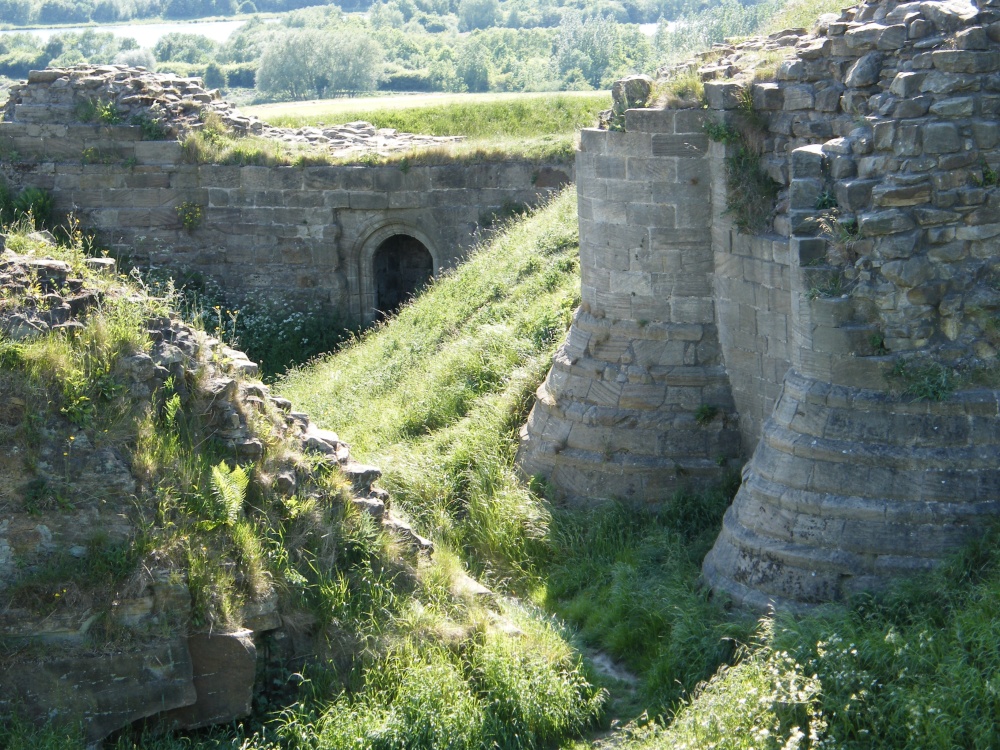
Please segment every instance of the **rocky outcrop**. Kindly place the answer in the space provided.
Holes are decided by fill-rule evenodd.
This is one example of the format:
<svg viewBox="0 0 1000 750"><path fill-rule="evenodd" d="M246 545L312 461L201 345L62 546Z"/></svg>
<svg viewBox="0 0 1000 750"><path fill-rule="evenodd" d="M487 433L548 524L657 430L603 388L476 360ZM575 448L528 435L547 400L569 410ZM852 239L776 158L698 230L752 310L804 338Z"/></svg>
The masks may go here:
<svg viewBox="0 0 1000 750"><path fill-rule="evenodd" d="M27 81L13 86L3 112L4 122L31 123L76 123L83 117L112 125L121 123L140 126L153 137L175 139L202 128L211 115L238 136L258 136L297 146L312 147L339 157L366 152L385 153L457 142L461 137L445 137L402 133L390 128L378 129L366 122L353 122L341 125L292 129L272 127L255 117L244 115L230 103L222 99L218 90L205 90L200 79L148 72L144 69L113 65L81 65L68 68L51 68L30 72Z"/></svg>
<svg viewBox="0 0 1000 750"><path fill-rule="evenodd" d="M984 518L1000 514L996 501L1000 393L997 389L1000 256L997 252L1000 154L1000 7L993 1L902 2L870 2L823 19L815 31L787 29L768 38L721 46L686 67L701 73L708 109L626 109L623 132L584 131L577 163L583 305L522 433L521 464L526 472L548 474L568 497L587 502L613 497L656 503L687 475L710 475L712 453L723 466L752 452L741 487L703 571L714 588L747 605L797 607L835 600L930 566L981 531ZM726 429L738 429L741 441L722 440Z"/></svg>

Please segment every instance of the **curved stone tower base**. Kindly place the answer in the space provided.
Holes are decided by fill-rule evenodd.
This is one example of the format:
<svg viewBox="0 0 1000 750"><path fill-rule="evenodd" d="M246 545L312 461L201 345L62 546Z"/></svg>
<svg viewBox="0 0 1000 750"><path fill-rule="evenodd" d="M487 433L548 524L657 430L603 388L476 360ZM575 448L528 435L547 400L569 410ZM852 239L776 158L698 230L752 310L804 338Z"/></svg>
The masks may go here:
<svg viewBox="0 0 1000 750"><path fill-rule="evenodd" d="M666 500L681 480L717 476L741 451L736 407L724 365L717 326L713 284L712 205L709 152L702 110L627 110L626 133L584 129L577 158L582 302L565 344L559 350L522 433L518 461L524 475L546 475L569 500L583 503L611 499L656 503Z"/></svg>
<svg viewBox="0 0 1000 750"><path fill-rule="evenodd" d="M739 437L729 382L723 367L718 363L714 326L691 324L612 322L578 311L566 342L558 351L546 381L538 388L536 405L521 432L520 466L524 473L546 475L570 500L581 501L605 498L654 502L668 498L681 479L714 477L739 450Z"/></svg>
<svg viewBox="0 0 1000 750"><path fill-rule="evenodd" d="M1000 514L1000 429L997 391L966 391L942 403L906 402L876 391L837 386L790 372L772 418L765 424L762 438L744 474L745 481L724 520L722 532L702 568L711 587L729 593L737 602L758 609L842 600L853 592L879 588L894 576L929 569L948 553L980 534L984 523Z"/></svg>

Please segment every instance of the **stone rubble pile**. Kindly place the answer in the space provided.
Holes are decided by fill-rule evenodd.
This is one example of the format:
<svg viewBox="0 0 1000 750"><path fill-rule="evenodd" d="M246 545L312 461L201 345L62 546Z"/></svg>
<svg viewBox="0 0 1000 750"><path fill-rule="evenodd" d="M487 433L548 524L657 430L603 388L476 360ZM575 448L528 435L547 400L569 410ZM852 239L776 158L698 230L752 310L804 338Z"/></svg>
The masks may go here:
<svg viewBox="0 0 1000 750"><path fill-rule="evenodd" d="M182 139L187 133L203 128L206 115L213 114L236 135L273 139L293 146L310 147L327 151L338 157L367 152L387 153L421 147L432 147L460 141L462 137L444 137L404 133L391 128L377 129L369 123L360 121L341 125L292 129L272 127L255 117L245 115L222 98L218 90L205 90L200 79L180 77L169 73L150 73L144 69L113 65L81 65L72 67L30 71L27 80L12 87L9 99L3 110L3 120L7 122L76 123L89 106L100 105L107 108L104 120L128 125L151 124L162 129L163 137Z"/></svg>
<svg viewBox="0 0 1000 750"><path fill-rule="evenodd" d="M191 626L191 596L183 577L169 561L148 555L135 577L112 605L111 619L130 632L128 644L113 653L94 653L87 634L96 622L91 601L71 583L45 617L11 599L0 610L0 638L12 646L31 646L11 662L0 663L0 712L16 701L28 717L72 716L83 720L91 742L146 716L187 729L230 721L248 713L258 671L255 638L266 632L275 644L301 636L285 633L277 595L273 590L245 606L241 631L204 634ZM114 392L136 407L153 402L169 380L186 413L197 414L195 441L214 441L239 463L264 460L263 430L284 444L288 453L267 463L275 492L282 497L314 498L321 503L333 502L313 480L314 471L339 470L350 483L350 502L417 553L432 554L434 545L391 512L388 493L376 486L381 470L355 461L348 446L333 432L321 429L255 378L258 367L241 352L191 327L172 314L146 320L150 350L120 357L112 374ZM0 505L0 595L25 575L61 555L85 559L95 533L115 544L135 536L131 509L150 497L125 457L103 436L58 419L31 428L38 434L32 461L26 461L16 440L0 454L0 498L15 500ZM14 253L9 248L0 255L0 335L18 342L59 331L78 336L89 323L87 314L96 304L127 293L115 280L113 259L87 259L101 284L75 277L69 262ZM30 419L24 394L8 392L0 402L0 430L13 431ZM44 660L32 655L38 645L44 648Z"/></svg>

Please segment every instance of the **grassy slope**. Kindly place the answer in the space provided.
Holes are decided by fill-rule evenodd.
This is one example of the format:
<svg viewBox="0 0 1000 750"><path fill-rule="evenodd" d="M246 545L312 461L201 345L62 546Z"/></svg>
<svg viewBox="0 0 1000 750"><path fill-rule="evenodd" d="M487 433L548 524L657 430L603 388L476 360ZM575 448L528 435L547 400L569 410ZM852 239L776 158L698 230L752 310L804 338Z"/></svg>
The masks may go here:
<svg viewBox="0 0 1000 750"><path fill-rule="evenodd" d="M698 568L730 496L724 489L683 493L667 500L663 513L634 512L615 505L587 512L555 508L518 481L513 466L516 434L577 298L575 196L569 191L538 214L514 226L451 275L440 280L389 324L370 333L353 347L292 374L278 387L322 424L337 430L358 456L381 465L394 499L424 532L457 552L474 571L496 585L526 596L579 627L585 644L608 653L645 679L638 700L611 706L612 715L664 710L733 654L731 638L745 638L752 628L746 619L730 617L697 586Z"/></svg>
<svg viewBox="0 0 1000 750"><path fill-rule="evenodd" d="M547 515L515 479L511 466L515 432L578 299L575 193L565 193L536 217L512 228L450 275L444 276L387 326L372 331L350 349L288 376L279 388L319 422L337 429L359 457L381 464L386 469L385 483L396 499L425 532L468 552L468 558L478 561L479 573L495 579L526 574L531 566L530 546L544 534Z"/></svg>
<svg viewBox="0 0 1000 750"><path fill-rule="evenodd" d="M481 122L495 122L498 115L505 112L529 114L532 120L530 135L543 135L574 128L560 118L565 113L590 112L596 107L605 108L611 104L607 93L581 92L554 93L421 94L309 101L305 102L268 104L242 108L245 113L256 116L275 126L298 127L366 120L380 127L403 127L389 123L402 121L420 123L432 123L430 129L410 131L439 135L483 135ZM454 107L465 119L453 121L462 128L455 130L444 116ZM465 112L485 113L469 119ZM527 123L521 123L517 127L523 129ZM541 102L546 108L537 107Z"/></svg>

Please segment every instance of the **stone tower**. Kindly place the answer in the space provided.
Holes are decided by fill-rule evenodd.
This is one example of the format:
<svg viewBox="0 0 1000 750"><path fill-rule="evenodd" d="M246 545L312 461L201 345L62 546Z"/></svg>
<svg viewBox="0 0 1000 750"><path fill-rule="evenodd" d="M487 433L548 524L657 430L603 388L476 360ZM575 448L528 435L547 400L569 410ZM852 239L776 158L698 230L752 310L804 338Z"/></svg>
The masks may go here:
<svg viewBox="0 0 1000 750"><path fill-rule="evenodd" d="M525 472L546 474L572 499L614 498L655 503L683 478L705 476L751 450L742 485L703 570L713 587L752 607L809 605L879 586L893 576L926 569L979 532L985 519L1000 513L1000 401L997 353L1000 339L1000 13L993 0L867 3L821 22L816 35L794 30L726 49L722 59L701 71L706 79L707 110L629 110L624 133L585 131L578 159L583 305L522 433L521 464ZM741 160L748 152L776 185L777 206L756 235L742 231L753 218L733 216ZM756 82L742 69L756 52L788 49L773 82ZM730 145L706 141L702 120L713 122Z"/></svg>

